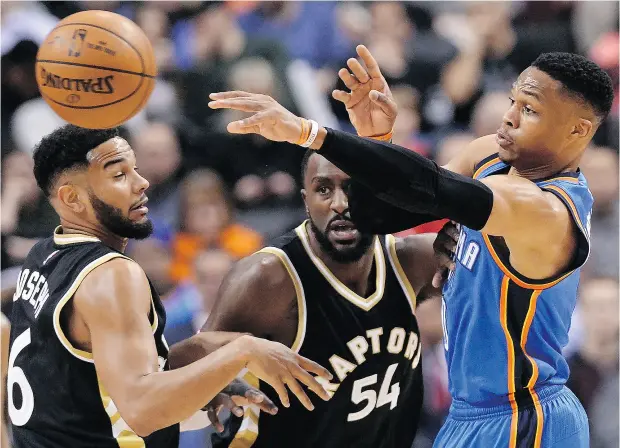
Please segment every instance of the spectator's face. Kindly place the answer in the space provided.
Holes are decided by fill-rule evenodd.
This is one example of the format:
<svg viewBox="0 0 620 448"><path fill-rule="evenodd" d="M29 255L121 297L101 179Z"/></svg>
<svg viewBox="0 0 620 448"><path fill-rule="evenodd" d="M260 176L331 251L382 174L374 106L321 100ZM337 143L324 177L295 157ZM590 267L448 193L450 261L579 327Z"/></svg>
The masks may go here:
<svg viewBox="0 0 620 448"><path fill-rule="evenodd" d="M199 202L190 201L186 216L185 229L190 233L202 236L207 241L212 241L217 239L229 222L230 218L228 207L223 199L212 198L207 200L203 200Z"/></svg>
<svg viewBox="0 0 620 448"><path fill-rule="evenodd" d="M194 269L194 273L195 283L202 296L204 310L208 312L210 311L217 297L217 293L220 286L225 277L233 265L233 260L227 253L217 250L201 252L196 259Z"/></svg>
<svg viewBox="0 0 620 448"><path fill-rule="evenodd" d="M171 261L171 257L170 253L164 245L148 238L147 240L136 242L132 245L130 254L133 259L141 266L160 294L166 294L172 288L173 284L169 272Z"/></svg>
<svg viewBox="0 0 620 448"><path fill-rule="evenodd" d="M494 92L485 95L479 100L475 107L472 120L472 128L477 138L494 133L501 124L503 115L510 106L510 100L511 94L507 92Z"/></svg>
<svg viewBox="0 0 620 448"><path fill-rule="evenodd" d="M179 144L174 133L170 127L161 123L149 125L135 139L134 145L139 168L142 175L154 185L160 184L166 180L176 172L179 167L181 159Z"/></svg>
<svg viewBox="0 0 620 448"><path fill-rule="evenodd" d="M582 287L579 298L583 315L585 334L591 343L586 344L587 349L593 357L602 363L606 363L613 360L617 361L618 353L618 338L619 324L618 320L619 306L619 288L618 281L614 279L594 279L586 282Z"/></svg>
<svg viewBox="0 0 620 448"><path fill-rule="evenodd" d="M10 182L14 182L19 183L21 189L25 190L24 196L27 202L33 202L38 199L42 192L38 187L33 172L34 163L32 157L27 153L20 151L15 151L3 158L3 182L5 186Z"/></svg>
<svg viewBox="0 0 620 448"><path fill-rule="evenodd" d="M310 220L311 228L323 251L335 261L342 263L350 263L358 260L370 249L373 239L373 235L360 232L351 220L348 202L347 192L351 178L322 156L315 154L309 160L305 175L304 188L302 194Z"/></svg>
<svg viewBox="0 0 620 448"><path fill-rule="evenodd" d="M511 92L512 104L504 115L500 131L507 136L507 140L499 140L499 156L502 161L511 164L517 161L523 166L539 166L553 163L559 157L576 159L589 142L593 134L592 120L583 119L582 115L587 115L582 106L562 91L562 85L544 72L533 67L529 67L520 75Z"/></svg>
<svg viewBox="0 0 620 448"><path fill-rule="evenodd" d="M618 200L618 156L612 149L595 147L589 149L585 152L581 162L580 167L586 177L595 201L594 206L594 211L607 211L614 202Z"/></svg>
<svg viewBox="0 0 620 448"><path fill-rule="evenodd" d="M474 140L474 136L467 134L454 134L443 139L438 146L436 157L436 161L440 166L444 166L461 152L464 151L468 144Z"/></svg>

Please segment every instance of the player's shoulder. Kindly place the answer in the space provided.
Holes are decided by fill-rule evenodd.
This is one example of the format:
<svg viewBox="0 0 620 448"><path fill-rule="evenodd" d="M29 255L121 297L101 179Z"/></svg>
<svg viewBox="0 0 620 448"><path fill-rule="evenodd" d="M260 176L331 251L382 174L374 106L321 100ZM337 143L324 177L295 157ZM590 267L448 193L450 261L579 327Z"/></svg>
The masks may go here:
<svg viewBox="0 0 620 448"><path fill-rule="evenodd" d="M134 261L119 254L119 256L112 258L88 271L79 285L74 296L75 305L91 309L105 309L109 307L115 307L124 302L136 301L138 303L142 302L147 309L150 305L150 287L146 275L141 267Z"/></svg>
<svg viewBox="0 0 620 448"><path fill-rule="evenodd" d="M287 267L288 261L285 252L276 247L267 247L237 262L231 273L235 282L248 286L254 286L272 291L276 291L292 283Z"/></svg>
<svg viewBox="0 0 620 448"><path fill-rule="evenodd" d="M491 134L476 139L470 143L443 167L449 170L459 174L471 177L479 164L486 159L490 158L498 152L498 147L495 134Z"/></svg>

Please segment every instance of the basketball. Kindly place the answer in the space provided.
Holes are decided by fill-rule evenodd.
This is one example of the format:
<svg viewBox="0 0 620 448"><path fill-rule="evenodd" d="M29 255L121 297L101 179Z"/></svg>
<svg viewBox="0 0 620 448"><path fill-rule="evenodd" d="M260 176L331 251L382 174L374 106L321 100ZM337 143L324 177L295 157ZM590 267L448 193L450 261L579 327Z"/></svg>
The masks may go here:
<svg viewBox="0 0 620 448"><path fill-rule="evenodd" d="M75 125L86 128L99 129L115 127L130 119L143 108L153 91L157 70L152 46L143 31L132 21L120 15L108 11L90 10L70 15L58 23L39 48L35 67L37 83L42 97L61 118Z"/></svg>

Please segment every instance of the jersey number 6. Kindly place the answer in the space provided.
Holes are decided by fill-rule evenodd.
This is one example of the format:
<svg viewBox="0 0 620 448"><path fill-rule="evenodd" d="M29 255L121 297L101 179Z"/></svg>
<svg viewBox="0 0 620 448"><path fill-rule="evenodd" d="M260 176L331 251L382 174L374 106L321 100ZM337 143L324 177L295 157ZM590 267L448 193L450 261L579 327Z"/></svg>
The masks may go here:
<svg viewBox="0 0 620 448"><path fill-rule="evenodd" d="M24 426L29 420L34 410L34 397L32 389L26 378L22 369L14 365L16 359L20 352L28 346L31 342L30 328L28 328L14 340L10 353L7 377L8 407L10 419L15 426ZM22 400L21 408L19 410L15 405L13 392L15 384L19 387L21 392Z"/></svg>

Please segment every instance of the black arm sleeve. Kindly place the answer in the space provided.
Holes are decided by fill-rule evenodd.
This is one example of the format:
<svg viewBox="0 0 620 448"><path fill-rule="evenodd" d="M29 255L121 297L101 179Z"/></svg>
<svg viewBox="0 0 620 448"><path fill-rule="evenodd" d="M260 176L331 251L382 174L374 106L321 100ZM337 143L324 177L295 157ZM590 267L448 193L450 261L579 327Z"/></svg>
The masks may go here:
<svg viewBox="0 0 620 448"><path fill-rule="evenodd" d="M434 162L414 152L390 143L366 139L343 132L327 128L327 135L319 153L366 187L379 199L411 213L430 215L440 218L447 218L476 230L482 229L490 216L493 203L493 193L486 185L468 177L453 173L440 167Z"/></svg>
<svg viewBox="0 0 620 448"><path fill-rule="evenodd" d="M360 182L352 181L348 193L348 201L351 218L356 224L358 229L374 234L382 235L395 233L412 228L416 226L441 219L433 215L421 213L415 213L395 206L375 196L371 190Z"/></svg>

